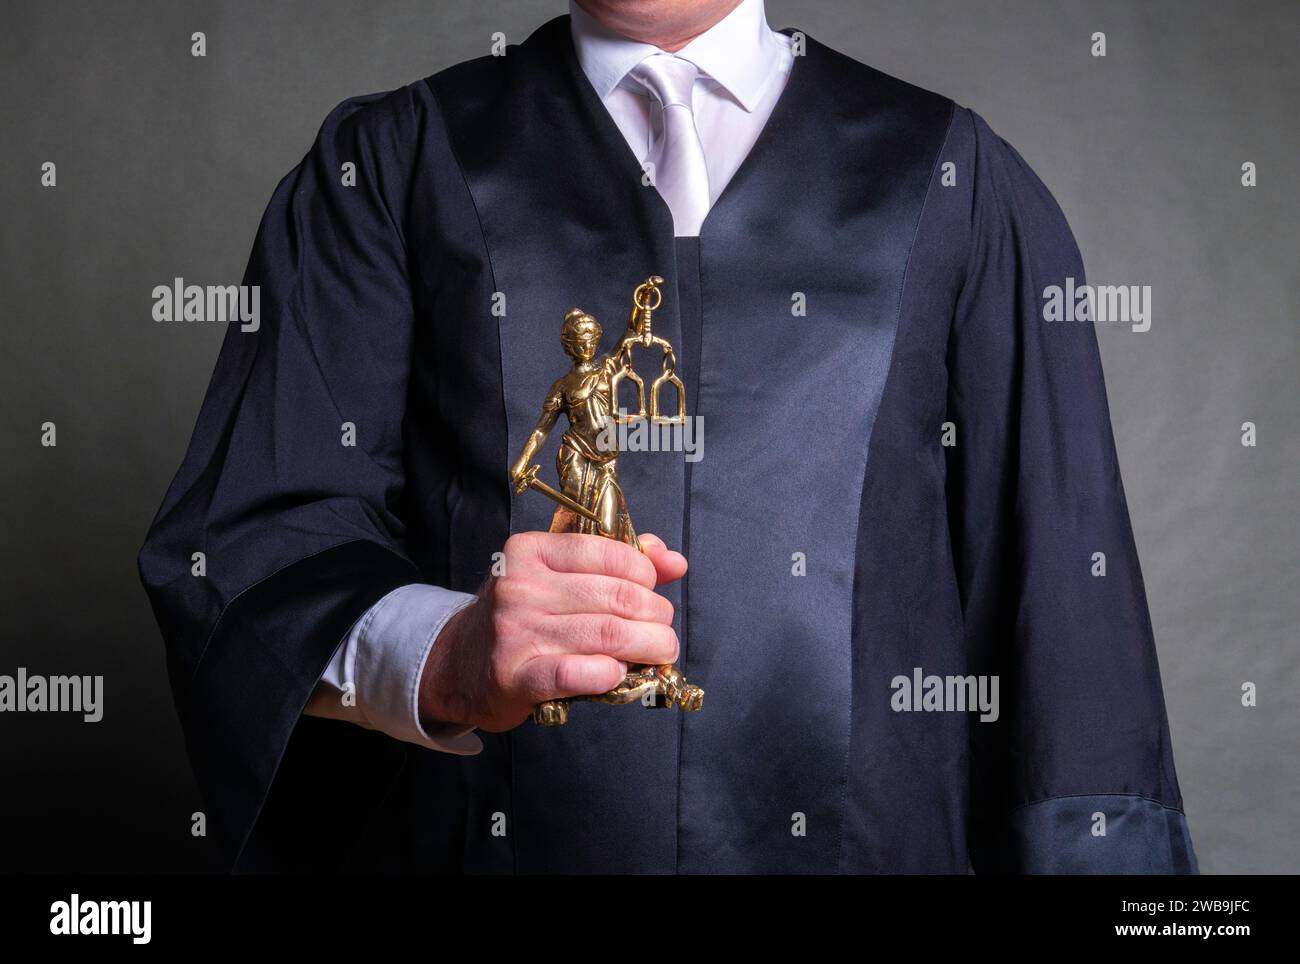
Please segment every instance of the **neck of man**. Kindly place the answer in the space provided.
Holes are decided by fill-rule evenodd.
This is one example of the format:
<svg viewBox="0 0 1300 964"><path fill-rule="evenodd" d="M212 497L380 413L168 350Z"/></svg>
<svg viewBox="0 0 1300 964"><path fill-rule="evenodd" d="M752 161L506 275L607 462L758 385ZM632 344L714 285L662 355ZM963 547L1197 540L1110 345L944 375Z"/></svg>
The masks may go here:
<svg viewBox="0 0 1300 964"><path fill-rule="evenodd" d="M608 29L632 40L653 45L669 53L678 51L731 13L742 0L574 0L584 11Z"/></svg>

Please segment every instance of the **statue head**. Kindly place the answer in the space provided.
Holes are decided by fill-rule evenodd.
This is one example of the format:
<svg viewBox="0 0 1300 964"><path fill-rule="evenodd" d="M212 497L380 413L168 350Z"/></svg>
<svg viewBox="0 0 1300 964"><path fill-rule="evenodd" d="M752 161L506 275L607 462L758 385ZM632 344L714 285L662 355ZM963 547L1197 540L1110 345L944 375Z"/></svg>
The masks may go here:
<svg viewBox="0 0 1300 964"><path fill-rule="evenodd" d="M594 317L578 308L573 308L566 313L561 332L561 342L567 354L576 361L586 362L595 357L603 331L600 325Z"/></svg>

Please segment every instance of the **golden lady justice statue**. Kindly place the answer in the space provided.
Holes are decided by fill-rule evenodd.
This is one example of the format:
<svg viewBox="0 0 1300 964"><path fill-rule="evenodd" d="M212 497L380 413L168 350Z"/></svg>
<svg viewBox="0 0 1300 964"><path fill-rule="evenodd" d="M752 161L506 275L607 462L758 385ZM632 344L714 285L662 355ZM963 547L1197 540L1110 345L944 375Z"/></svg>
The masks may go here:
<svg viewBox="0 0 1300 964"><path fill-rule="evenodd" d="M594 361L603 329L594 317L575 307L565 314L560 341L573 362L572 369L553 384L543 405L542 414L510 472L516 495L531 487L559 503L548 531L588 533L615 539L641 550L617 476L617 438L612 426L647 419L645 384L632 367L632 351L635 346L662 351L661 374L651 383L649 417L655 425L686 422L685 389L676 372L676 357L670 342L652 333L652 313L660 306L662 277L652 276L635 290L629 328L611 354ZM620 685L607 693L545 702L535 708L532 719L540 725L561 725L567 722L569 705L575 699L617 704L640 702L648 706L680 706L684 711L701 709L704 690L689 684L673 665L632 665ZM537 478L540 466L531 463L563 411L570 421L556 458L561 490L557 491ZM638 410L634 415L618 412L618 387L625 378L636 388ZM660 415L660 391L667 383L676 389L678 403L676 416Z"/></svg>

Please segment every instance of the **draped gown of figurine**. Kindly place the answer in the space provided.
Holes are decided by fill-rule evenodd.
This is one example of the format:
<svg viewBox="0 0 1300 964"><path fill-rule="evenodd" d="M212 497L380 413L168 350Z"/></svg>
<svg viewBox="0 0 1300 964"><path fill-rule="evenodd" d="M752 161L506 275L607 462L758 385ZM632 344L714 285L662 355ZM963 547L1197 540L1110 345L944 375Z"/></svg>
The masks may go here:
<svg viewBox="0 0 1300 964"><path fill-rule="evenodd" d="M522 473L563 412L570 421L555 460L562 493L593 511L601 519L599 523L564 506L557 507L549 531L601 534L639 548L617 474L617 445L610 444L607 429L614 416L612 382L620 366L613 355L593 360L601 335L601 326L590 316L575 308L566 318L561 340L574 363L572 369L553 384L543 405L543 413L516 466Z"/></svg>

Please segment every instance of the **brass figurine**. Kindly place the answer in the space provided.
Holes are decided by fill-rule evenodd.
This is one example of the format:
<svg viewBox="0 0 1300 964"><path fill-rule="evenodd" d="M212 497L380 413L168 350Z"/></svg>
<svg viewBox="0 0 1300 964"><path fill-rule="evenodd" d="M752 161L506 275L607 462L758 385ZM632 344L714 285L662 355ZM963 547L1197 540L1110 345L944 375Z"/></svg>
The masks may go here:
<svg viewBox="0 0 1300 964"><path fill-rule="evenodd" d="M676 372L676 357L670 342L652 333L652 315L662 302L661 277L652 276L635 290L629 328L611 354L595 360L603 330L594 317L575 307L565 314L560 341L573 362L572 369L553 384L543 405L542 414L511 469L511 482L517 495L531 487L558 503L548 531L588 533L616 539L641 550L618 479L616 433L608 430L615 423L629 424L649 418L656 423L685 423L686 415L685 389ZM631 665L621 685L606 693L544 702L535 708L532 719L541 726L567 723L569 704L575 699L624 705L639 701L649 706L678 706L685 710L700 710L705 692L689 683L673 665ZM537 478L541 466L532 463L563 411L570 423L562 438L557 460L560 487L558 491ZM662 351L661 373L651 384L648 417L645 385L632 366L632 350L638 346ZM618 409L618 387L625 378L636 387L638 412L626 414ZM660 413L660 393L665 384L677 390L677 415L665 416Z"/></svg>

